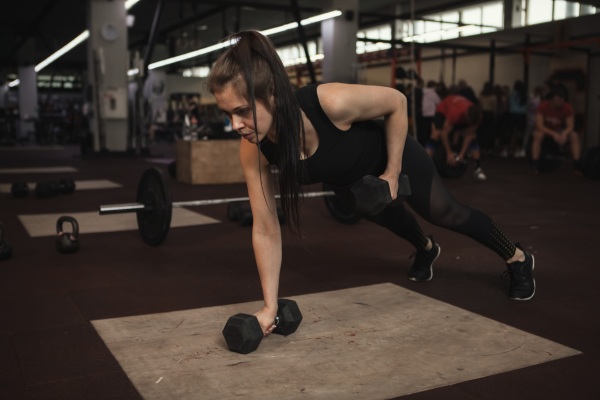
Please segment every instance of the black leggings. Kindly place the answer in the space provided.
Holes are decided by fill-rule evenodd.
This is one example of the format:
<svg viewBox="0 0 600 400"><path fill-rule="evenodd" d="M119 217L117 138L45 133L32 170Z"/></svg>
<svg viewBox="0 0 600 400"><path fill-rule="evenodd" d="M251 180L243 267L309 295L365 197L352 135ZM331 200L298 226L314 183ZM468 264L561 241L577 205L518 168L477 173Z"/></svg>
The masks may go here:
<svg viewBox="0 0 600 400"><path fill-rule="evenodd" d="M479 242L498 254L504 261L513 257L516 247L486 214L478 210L460 203L450 194L437 172L433 163L421 145L409 135L406 141L403 157L402 172L408 175L412 194L405 200L419 216L431 223L465 235ZM375 217L364 216L364 218L387 228L399 236L407 240L417 248L424 248L429 240L412 213L408 212L403 204L394 204Z"/></svg>

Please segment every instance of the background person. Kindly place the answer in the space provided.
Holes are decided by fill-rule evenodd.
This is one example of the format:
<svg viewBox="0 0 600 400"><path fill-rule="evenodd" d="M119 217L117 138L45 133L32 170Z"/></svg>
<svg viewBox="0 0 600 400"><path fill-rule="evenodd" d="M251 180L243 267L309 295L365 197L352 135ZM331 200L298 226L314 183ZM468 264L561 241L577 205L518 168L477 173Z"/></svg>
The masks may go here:
<svg viewBox="0 0 600 400"><path fill-rule="evenodd" d="M582 175L580 158L581 152L579 135L574 131L574 111L572 106L566 102L566 93L561 87L554 87L550 92L546 100L542 101L536 109L536 122L532 140L531 156L535 175L539 174L539 161L541 154L542 142L547 137L551 139L561 147L568 142L570 145L571 155L573 159L573 173L577 175Z"/></svg>

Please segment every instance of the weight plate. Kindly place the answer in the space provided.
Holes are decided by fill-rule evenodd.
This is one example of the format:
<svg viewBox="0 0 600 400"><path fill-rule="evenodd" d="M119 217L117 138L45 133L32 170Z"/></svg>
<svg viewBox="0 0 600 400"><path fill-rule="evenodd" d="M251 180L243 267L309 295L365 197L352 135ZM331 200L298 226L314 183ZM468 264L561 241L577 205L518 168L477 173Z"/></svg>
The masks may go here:
<svg viewBox="0 0 600 400"><path fill-rule="evenodd" d="M358 223L362 217L357 213L354 205L351 201L342 198L336 195L333 196L325 196L324 201L327 209L335 220L340 223L352 225ZM328 191L332 188L325 184L324 183L323 188L324 191Z"/></svg>
<svg viewBox="0 0 600 400"><path fill-rule="evenodd" d="M138 184L137 195L136 201L145 205L144 210L136 211L138 228L144 242L151 246L158 246L163 242L167 235L170 227L172 214L172 205L170 192L165 180L162 171L156 168L149 168L143 174Z"/></svg>
<svg viewBox="0 0 600 400"><path fill-rule="evenodd" d="M454 179L462 177L465 173L468 168L468 164L464 162L457 163L454 167L447 164L446 159L446 152L441 144L440 144L433 153L432 159L437 170L440 176L444 178Z"/></svg>
<svg viewBox="0 0 600 400"><path fill-rule="evenodd" d="M586 177L593 180L600 180L600 146L596 146L591 148L586 152L583 163L583 172Z"/></svg>

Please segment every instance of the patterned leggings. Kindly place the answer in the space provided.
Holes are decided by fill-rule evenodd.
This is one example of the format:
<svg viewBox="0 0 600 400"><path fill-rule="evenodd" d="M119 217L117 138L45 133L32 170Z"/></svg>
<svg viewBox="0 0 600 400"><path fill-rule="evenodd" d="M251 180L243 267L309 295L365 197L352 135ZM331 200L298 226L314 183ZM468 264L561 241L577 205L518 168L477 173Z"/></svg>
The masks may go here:
<svg viewBox="0 0 600 400"><path fill-rule="evenodd" d="M419 216L431 223L465 235L484 245L499 255L505 261L513 257L516 247L497 226L488 215L474 208L459 203L449 192L437 172L433 163L421 145L409 135L406 142L403 157L402 172L408 175L412 194L405 200ZM417 248L424 248L428 242L428 238L421 228L413 214L408 211L403 203L388 207L380 214L374 217L364 216L364 218L385 227L412 244ZM339 193L343 198L348 193Z"/></svg>

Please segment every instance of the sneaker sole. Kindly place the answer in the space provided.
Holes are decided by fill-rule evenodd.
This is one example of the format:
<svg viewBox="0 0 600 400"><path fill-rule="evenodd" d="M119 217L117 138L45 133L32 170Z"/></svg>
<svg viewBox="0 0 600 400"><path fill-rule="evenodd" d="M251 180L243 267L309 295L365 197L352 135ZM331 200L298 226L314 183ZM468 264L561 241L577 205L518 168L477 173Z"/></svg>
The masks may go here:
<svg viewBox="0 0 600 400"><path fill-rule="evenodd" d="M533 290L532 294L528 297L524 298L512 297L510 297L510 299L520 301L525 301L529 300L534 297L536 289L535 279L533 278L532 277L533 283ZM535 265L535 259L533 255L534 254L531 254L532 260L532 273L533 273Z"/></svg>
<svg viewBox="0 0 600 400"><path fill-rule="evenodd" d="M433 267L434 263L437 259L441 253L441 246L437 245L438 251L436 256L432 262L430 266L430 275L428 279L422 280L418 280L410 276L409 277L408 276L409 280L416 282L425 282L430 281L433 277Z"/></svg>

